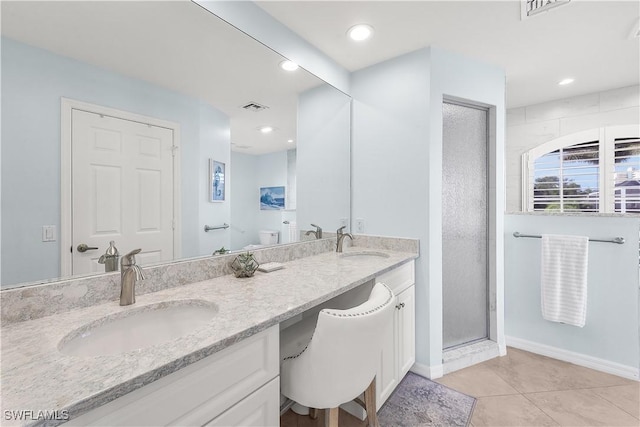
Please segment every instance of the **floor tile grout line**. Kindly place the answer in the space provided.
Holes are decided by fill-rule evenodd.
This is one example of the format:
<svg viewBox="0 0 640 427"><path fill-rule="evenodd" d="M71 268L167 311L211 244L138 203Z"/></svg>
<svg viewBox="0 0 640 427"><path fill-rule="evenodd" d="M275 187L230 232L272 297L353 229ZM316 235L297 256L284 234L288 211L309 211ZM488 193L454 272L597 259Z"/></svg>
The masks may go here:
<svg viewBox="0 0 640 427"><path fill-rule="evenodd" d="M507 384L519 393L522 394L522 393L519 389L506 379L498 372L496 370L492 369L491 365L486 366L495 374Z"/></svg>
<svg viewBox="0 0 640 427"><path fill-rule="evenodd" d="M627 414L633 418L640 420L639 418L625 410L625 409L617 405L605 397L596 394L594 397L604 401L612 405L617 409ZM551 393L556 391L545 392L544 391L540 392L524 393L522 395L535 406L555 421L558 422L552 416L548 414L533 401L527 396L527 394L531 395L534 394ZM586 389L573 389L559 391L561 392L574 391L591 390L588 388ZM600 388L607 388L605 387L593 387L593 389Z"/></svg>
<svg viewBox="0 0 640 427"><path fill-rule="evenodd" d="M639 420L640 420L640 418L637 416L631 413L624 408L620 406L613 401L604 396L602 396L596 393L597 396L612 404L614 406L622 411ZM609 388L607 387L594 387L594 389L601 388ZM585 390L589 390L591 389L587 389Z"/></svg>
<svg viewBox="0 0 640 427"><path fill-rule="evenodd" d="M530 391L520 392L523 394L538 394L543 393L564 392L574 391L589 390L598 389L602 388L617 387L618 386L597 386L595 387L586 387L574 388L560 389L546 390Z"/></svg>
<svg viewBox="0 0 640 427"><path fill-rule="evenodd" d="M498 397L515 396L523 393L517 392L516 393L500 394L489 395L477 396L469 396L476 398L476 399L485 398ZM466 393L462 391L456 390L457 391L461 393Z"/></svg>
<svg viewBox="0 0 640 427"><path fill-rule="evenodd" d="M562 391L566 391L586 389L601 388L616 387L628 385L631 385L627 383L608 385L597 386L581 387L572 388L552 390L534 391L523 391L519 390L516 386L509 382L507 378L503 377L497 370L492 369L492 365L486 365L487 369L488 368L499 377L506 383L520 393L536 393L543 392ZM526 361L523 365L527 365Z"/></svg>
<svg viewBox="0 0 640 427"><path fill-rule="evenodd" d="M563 426L563 424L552 416L530 399L524 393L520 394L535 407L548 417L559 426Z"/></svg>

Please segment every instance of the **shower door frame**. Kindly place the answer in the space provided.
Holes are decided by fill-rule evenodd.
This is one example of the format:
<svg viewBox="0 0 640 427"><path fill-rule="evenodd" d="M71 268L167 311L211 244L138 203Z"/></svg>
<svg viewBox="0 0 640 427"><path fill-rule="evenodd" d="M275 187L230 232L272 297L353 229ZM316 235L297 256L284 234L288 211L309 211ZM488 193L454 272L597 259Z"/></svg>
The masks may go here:
<svg viewBox="0 0 640 427"><path fill-rule="evenodd" d="M495 150L495 142L491 135L495 132L495 107L493 106L460 98L444 95L441 104L449 104L478 110L486 112L485 134L484 138L485 144L485 160L484 164L486 175L485 190L484 195L486 202L486 220L485 225L486 236L484 247L486 253L485 266L485 336L447 347L445 345L444 315L445 311L444 302L444 279L442 284L443 290L443 302L442 311L443 315L442 334L442 341L443 351L449 351L483 341L490 340L496 341L495 320L492 315L492 292L495 297L495 282L492 277L492 273L495 257L495 245L491 244L492 231L495 227L493 223L495 219L495 196L491 197L491 190L495 177L491 174L493 157ZM442 138L443 150L443 162L444 160L444 114L442 120L443 134Z"/></svg>

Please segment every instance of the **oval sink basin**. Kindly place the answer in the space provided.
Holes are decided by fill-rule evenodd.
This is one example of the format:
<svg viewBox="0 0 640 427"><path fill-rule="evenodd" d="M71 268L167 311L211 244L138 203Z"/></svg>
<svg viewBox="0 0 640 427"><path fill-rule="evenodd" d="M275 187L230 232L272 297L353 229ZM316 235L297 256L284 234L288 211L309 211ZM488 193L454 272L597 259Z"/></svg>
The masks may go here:
<svg viewBox="0 0 640 427"><path fill-rule="evenodd" d="M144 348L170 341L188 334L205 325L217 314L218 308L216 304L200 300L180 300L148 305L104 317L81 327L73 331L63 338L58 345L59 351L64 354L78 356L92 356L111 355Z"/></svg>
<svg viewBox="0 0 640 427"><path fill-rule="evenodd" d="M377 258L389 258L389 255L385 253L373 251L355 251L351 252L345 252L340 255L341 258L357 259L364 260L369 260Z"/></svg>

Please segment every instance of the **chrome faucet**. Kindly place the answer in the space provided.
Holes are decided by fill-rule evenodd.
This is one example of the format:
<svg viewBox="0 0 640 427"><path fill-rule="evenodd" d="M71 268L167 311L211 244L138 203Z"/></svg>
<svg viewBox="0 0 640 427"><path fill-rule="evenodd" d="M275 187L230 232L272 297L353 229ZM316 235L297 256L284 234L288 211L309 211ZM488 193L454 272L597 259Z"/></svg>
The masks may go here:
<svg viewBox="0 0 640 427"><path fill-rule="evenodd" d="M136 264L135 255L141 252L141 249L135 249L121 258L121 284L120 305L123 306L130 305L135 303L135 285L138 280L144 280L145 278L144 274L140 266Z"/></svg>
<svg viewBox="0 0 640 427"><path fill-rule="evenodd" d="M347 227L345 226L341 226L337 231L337 243L336 252L340 252L339 253L343 251L343 241L345 237L349 237L352 241L353 240L353 236L349 233L344 233L343 230Z"/></svg>
<svg viewBox="0 0 640 427"><path fill-rule="evenodd" d="M306 236L313 234L317 240L322 238L322 228L314 224L311 224L311 226L316 228L316 230L310 230L305 233Z"/></svg>

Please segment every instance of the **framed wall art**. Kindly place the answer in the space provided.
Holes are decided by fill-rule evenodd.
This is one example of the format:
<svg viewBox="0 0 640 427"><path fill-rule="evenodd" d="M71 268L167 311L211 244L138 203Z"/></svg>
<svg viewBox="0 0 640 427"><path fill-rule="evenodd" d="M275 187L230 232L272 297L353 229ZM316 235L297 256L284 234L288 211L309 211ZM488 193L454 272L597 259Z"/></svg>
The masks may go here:
<svg viewBox="0 0 640 427"><path fill-rule="evenodd" d="M285 207L285 186L277 186L275 187L260 187L260 210L283 210Z"/></svg>
<svg viewBox="0 0 640 427"><path fill-rule="evenodd" d="M210 202L224 202L226 194L225 181L225 163L219 162L210 158L209 163L209 186Z"/></svg>

